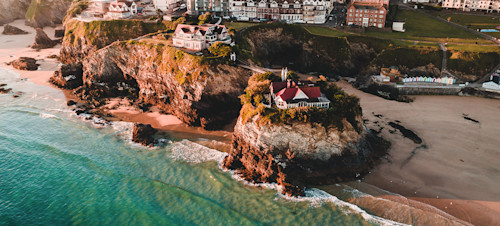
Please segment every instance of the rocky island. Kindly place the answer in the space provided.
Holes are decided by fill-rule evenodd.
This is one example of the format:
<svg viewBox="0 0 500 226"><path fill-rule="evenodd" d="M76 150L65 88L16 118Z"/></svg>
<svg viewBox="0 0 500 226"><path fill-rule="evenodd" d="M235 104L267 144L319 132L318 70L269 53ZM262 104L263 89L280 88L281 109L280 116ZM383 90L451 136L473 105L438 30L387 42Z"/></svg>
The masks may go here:
<svg viewBox="0 0 500 226"><path fill-rule="evenodd" d="M282 186L282 193L292 196L303 196L305 186L330 184L357 178L367 173L371 169L378 158L385 154L390 144L383 140L378 139L364 127L358 98L347 94L333 84L328 84L324 81L319 81L315 84L303 84L299 81L279 82L280 78L271 73L266 73L252 76L245 94L241 97L243 106L235 128L231 153L224 161L224 167L235 171L247 180L259 183L276 183ZM297 103L299 107L286 107L270 99L281 100L290 97L286 102L290 105ZM309 107L315 104L320 107ZM321 106L316 103L326 103Z"/></svg>

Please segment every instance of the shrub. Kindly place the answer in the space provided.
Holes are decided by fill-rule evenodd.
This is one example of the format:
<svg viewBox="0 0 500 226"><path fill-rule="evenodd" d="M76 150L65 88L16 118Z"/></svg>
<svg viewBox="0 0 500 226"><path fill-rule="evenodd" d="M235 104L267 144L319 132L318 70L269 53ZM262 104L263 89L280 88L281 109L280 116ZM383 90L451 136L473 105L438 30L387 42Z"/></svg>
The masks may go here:
<svg viewBox="0 0 500 226"><path fill-rule="evenodd" d="M303 107L287 109L267 108L261 102L267 98L264 97L270 93L269 87L272 81L279 81L279 77L269 72L268 73L258 74L251 77L248 86L245 90L245 94L240 97L243 107L240 114L244 123L254 116L259 115L258 123L263 124L269 123L278 124L286 124L290 125L296 122L311 123L317 123L327 128L332 126L339 130L343 130L345 126L343 122L345 120L351 124L358 131L361 129L358 124L357 117L361 115L361 109L358 98L352 95L347 94L335 85L324 82L317 83L322 91L331 102L330 109Z"/></svg>
<svg viewBox="0 0 500 226"><path fill-rule="evenodd" d="M220 57L228 57L231 52L232 51L230 46L222 42L214 42L209 48L209 52L215 56Z"/></svg>

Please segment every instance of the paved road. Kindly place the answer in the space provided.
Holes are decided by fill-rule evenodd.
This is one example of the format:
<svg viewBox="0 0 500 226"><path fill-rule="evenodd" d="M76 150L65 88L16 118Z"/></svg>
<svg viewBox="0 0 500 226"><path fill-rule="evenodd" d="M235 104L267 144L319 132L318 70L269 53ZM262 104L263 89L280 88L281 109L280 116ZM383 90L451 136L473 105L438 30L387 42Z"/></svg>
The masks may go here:
<svg viewBox="0 0 500 226"><path fill-rule="evenodd" d="M473 83L477 84L481 84L490 80L490 76L498 70L500 69L500 62L495 68L480 79L477 81Z"/></svg>

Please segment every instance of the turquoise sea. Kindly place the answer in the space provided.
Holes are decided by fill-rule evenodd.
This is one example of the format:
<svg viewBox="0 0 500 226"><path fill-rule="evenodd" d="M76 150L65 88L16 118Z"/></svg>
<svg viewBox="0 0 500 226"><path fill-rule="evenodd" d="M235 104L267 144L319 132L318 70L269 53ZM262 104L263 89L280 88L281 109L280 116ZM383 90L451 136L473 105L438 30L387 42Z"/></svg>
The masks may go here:
<svg viewBox="0 0 500 226"><path fill-rule="evenodd" d="M219 162L224 154L187 141L174 142L162 148L146 148L130 143L128 139L129 124L121 123L101 128L94 126L91 122L79 119L67 106L63 93L57 89L33 84L8 71L0 69L0 83L5 83L15 91L25 92L20 98L13 98L11 94L0 94L0 225L262 225L351 225L386 224L384 220L370 215L356 207L341 201L318 190L308 190L309 197L292 199L281 196L273 189L247 185L233 177L231 173L220 169Z"/></svg>

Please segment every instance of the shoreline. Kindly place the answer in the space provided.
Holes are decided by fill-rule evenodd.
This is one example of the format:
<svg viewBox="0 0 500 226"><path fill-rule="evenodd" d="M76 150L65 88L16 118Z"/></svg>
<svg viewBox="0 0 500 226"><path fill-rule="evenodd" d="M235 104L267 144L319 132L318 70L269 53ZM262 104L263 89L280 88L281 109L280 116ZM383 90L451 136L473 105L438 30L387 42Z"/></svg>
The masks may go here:
<svg viewBox="0 0 500 226"><path fill-rule="evenodd" d="M336 84L343 88L345 92L359 96L366 127L376 131L380 131L379 135L393 143L388 158L375 167L362 181L366 183L387 191L401 195L411 200L429 204L455 217L476 225L500 225L500 191L496 188L500 186L500 178L498 165L500 140L495 138L500 132L500 122L496 120L500 106L500 100L477 97L447 96L415 96L415 101L411 103L403 103L384 99L380 97L357 90L345 81L341 81ZM422 145L406 138L390 124L397 123L412 131L422 139ZM466 118L473 119L478 122L471 121Z"/></svg>
<svg viewBox="0 0 500 226"><path fill-rule="evenodd" d="M62 91L67 100L78 100L70 90L59 89L47 81L54 71L58 69L59 63L56 59L47 59L51 55L59 55L60 44L53 48L37 51L23 46L34 41L34 29L24 25L24 20L19 20L10 24L31 32L27 35L5 36L0 35L0 67L19 74L21 78L26 78L36 84L52 87ZM485 218L491 209L500 215L500 200L491 201L477 201L483 209L479 210L467 200L458 200L447 193L436 189L441 197L446 199L433 198L434 193L430 191L424 191L421 196L412 197L413 187L405 186L407 182L396 184L391 181L403 178L407 181L413 180L414 185L427 181L421 177L410 175L408 179L397 173L397 167L388 163L382 163L374 169L374 173L365 177L362 182L382 189L399 194L410 200L414 200L419 203L427 203L438 208L447 213L457 217L464 214L459 209L446 206L447 200L457 200L456 203L463 201L461 209L467 209L468 221L481 224L486 223L500 223L494 219L488 222L484 222L479 218ZM218 141L230 147L232 136L232 129L229 124L223 131L207 131L200 128L189 127L182 123L174 116L161 114L158 110L153 108L151 112L143 112L118 106L115 110L112 102L109 111L112 115L111 121L139 122L152 125L166 135L178 138L189 138L196 141L207 139ZM17 70L9 66L2 64L16 59L23 56L32 57L40 60L41 70L31 72ZM388 137L394 145L393 149L413 149L414 145L409 141L383 130L384 138ZM341 83L342 87L346 86L350 94L354 93L360 97L363 109L375 109L377 113L384 109L374 108L366 105L366 100L372 101L375 96L368 94L364 94L360 91ZM372 122L379 119L368 111L364 113L364 118L368 118ZM46 33L54 40L53 28L46 28ZM379 98L385 101L375 100L376 102L388 105L397 103ZM398 154L392 151L390 155L399 158ZM415 129L417 134L425 133L420 129ZM428 141L427 146L434 147L433 142ZM408 119L401 120L406 127ZM448 187L448 189L462 189L459 187ZM216 150L224 151L223 147ZM418 154L412 161L419 158ZM426 142L427 136L422 136ZM396 115L393 119L401 118ZM408 128L414 129L412 124ZM125 100L114 100L120 102Z"/></svg>
<svg viewBox="0 0 500 226"><path fill-rule="evenodd" d="M57 59L47 58L52 55L59 55L61 43L51 48L39 50L30 49L28 46L34 42L36 32L34 28L25 25L23 20L17 20L9 24L29 32L24 35L6 35L0 34L0 67L13 72L19 74L21 78L26 79L36 84L55 88L62 91L66 97L66 101L71 100L78 102L80 101L72 92L72 90L61 89L48 82L54 71L59 69L60 64ZM156 110L152 112L142 112L137 109L129 109L124 108L116 110L109 111L115 117L104 117L109 120L116 120L130 122L139 122L145 124L150 124L155 128L168 135L174 135L180 138L191 138L191 140L202 139L214 139L225 143L229 145L231 141L232 131L227 126L225 130L217 131L208 131L200 128L188 127L173 115L165 115ZM16 69L6 63L16 60L20 57L30 57L35 58L40 65L39 70L35 71L25 71ZM44 30L51 39L55 39L54 34L56 28L49 27L45 27ZM0 30L3 30L3 26L0 26Z"/></svg>

